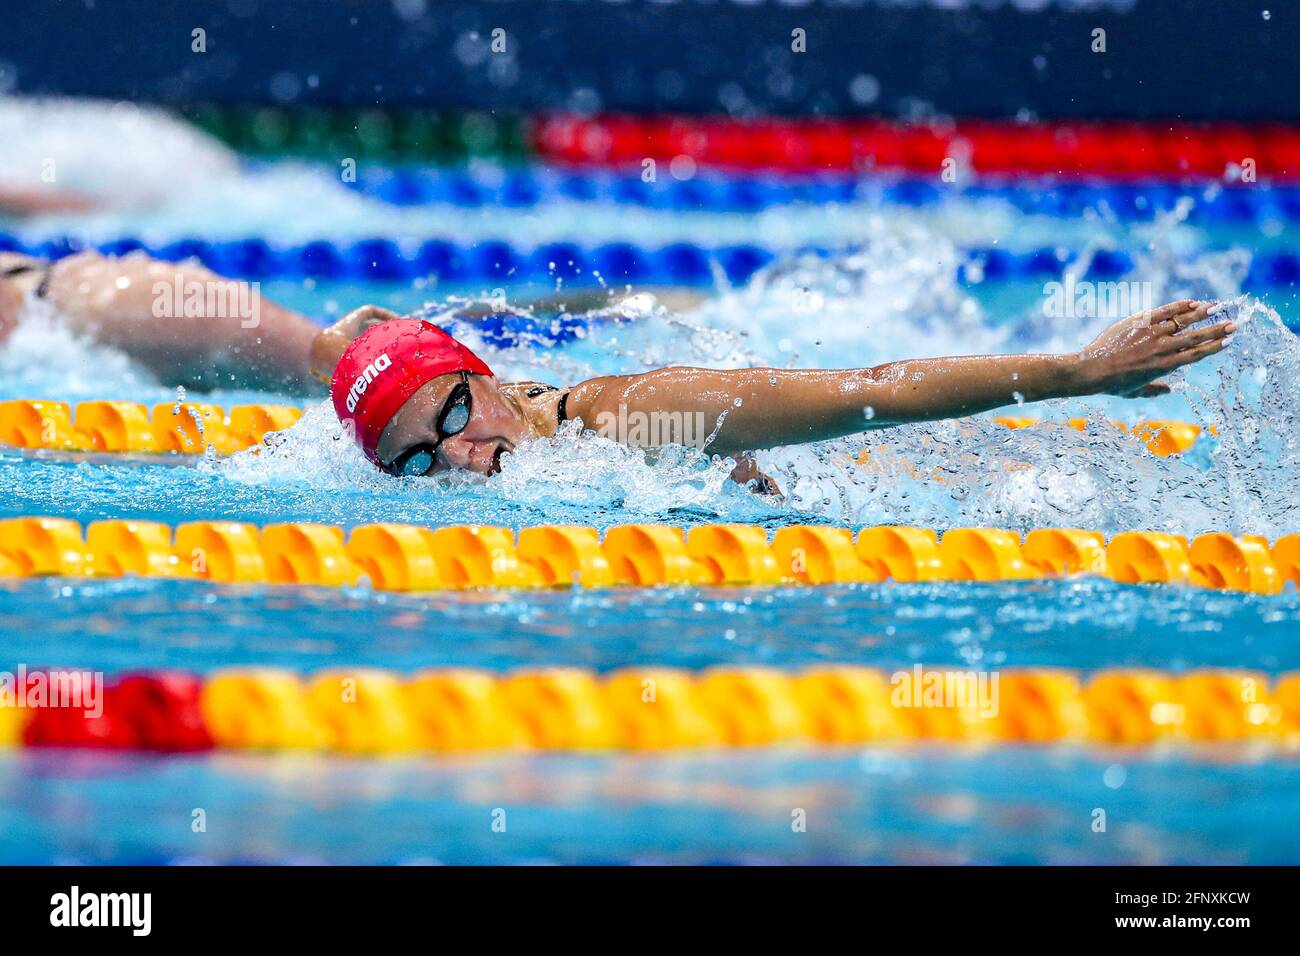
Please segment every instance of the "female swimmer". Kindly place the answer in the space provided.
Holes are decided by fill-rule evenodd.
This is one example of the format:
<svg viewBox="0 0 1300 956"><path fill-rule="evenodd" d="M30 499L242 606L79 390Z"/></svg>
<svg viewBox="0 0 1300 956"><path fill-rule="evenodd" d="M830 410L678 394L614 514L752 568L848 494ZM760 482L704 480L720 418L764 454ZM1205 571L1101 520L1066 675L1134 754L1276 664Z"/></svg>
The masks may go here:
<svg viewBox="0 0 1300 956"><path fill-rule="evenodd" d="M534 383L503 384L470 349L425 319L403 318L376 306L363 306L324 331L299 314L262 300L257 317L206 314L179 319L179 306L159 309L159 289L197 282L244 287L199 267L156 262L138 254L114 260L88 252L53 263L0 254L0 338L28 300L44 300L76 330L136 357L168 383L200 386L231 383L294 389L315 380L328 381L336 412L370 461L390 475L419 476L457 467L487 475L500 470L501 458L528 437L553 435L566 420L580 420L589 428L610 420L634 425L607 435L632 445L665 444L664 430L634 427L637 420L700 418L711 425L706 451L738 460L736 480L762 479L745 452L844 436L903 423L960 417L1010 404L1089 395L1154 396L1170 390L1157 377L1223 350L1237 326L1230 322L1199 325L1216 312L1212 302L1179 301L1117 321L1079 352L903 360L863 369L828 370L663 368L644 373L596 378L564 388Z"/></svg>

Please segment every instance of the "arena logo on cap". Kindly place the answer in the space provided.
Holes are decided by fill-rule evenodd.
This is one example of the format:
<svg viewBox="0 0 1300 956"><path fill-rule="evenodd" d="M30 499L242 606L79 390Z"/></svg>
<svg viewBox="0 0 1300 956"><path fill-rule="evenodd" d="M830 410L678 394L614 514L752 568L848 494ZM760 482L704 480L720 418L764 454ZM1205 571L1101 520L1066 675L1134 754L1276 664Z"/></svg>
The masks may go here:
<svg viewBox="0 0 1300 956"><path fill-rule="evenodd" d="M385 351L363 370L353 383L347 395L346 405L348 412L355 412L357 403L371 382L382 372L388 369L391 365L391 360Z"/></svg>

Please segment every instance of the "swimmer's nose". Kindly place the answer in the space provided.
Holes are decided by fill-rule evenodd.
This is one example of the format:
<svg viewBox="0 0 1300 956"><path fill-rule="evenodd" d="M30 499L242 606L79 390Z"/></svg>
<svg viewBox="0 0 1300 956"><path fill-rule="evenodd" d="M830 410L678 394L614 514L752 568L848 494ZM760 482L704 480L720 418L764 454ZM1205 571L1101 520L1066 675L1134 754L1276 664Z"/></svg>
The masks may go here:
<svg viewBox="0 0 1300 956"><path fill-rule="evenodd" d="M450 468L466 470L478 470L473 467L472 459L475 443L459 435L445 439L439 449L440 453Z"/></svg>
<svg viewBox="0 0 1300 956"><path fill-rule="evenodd" d="M447 438L439 449L449 467L466 470L485 475L492 475L497 468L497 458L498 442L472 440L459 435Z"/></svg>

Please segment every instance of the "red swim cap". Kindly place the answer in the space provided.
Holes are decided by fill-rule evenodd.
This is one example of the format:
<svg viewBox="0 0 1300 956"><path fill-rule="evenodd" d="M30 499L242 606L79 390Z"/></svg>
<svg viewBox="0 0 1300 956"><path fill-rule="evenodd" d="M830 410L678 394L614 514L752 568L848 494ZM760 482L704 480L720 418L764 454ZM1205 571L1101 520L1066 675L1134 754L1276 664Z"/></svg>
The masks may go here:
<svg viewBox="0 0 1300 956"><path fill-rule="evenodd" d="M345 426L349 426L367 458L379 465L376 449L384 429L403 404L419 389L437 376L463 371L486 375L493 374L488 366L458 340L426 320L404 318L376 324L352 341L341 356L331 380L332 399L338 417Z"/></svg>

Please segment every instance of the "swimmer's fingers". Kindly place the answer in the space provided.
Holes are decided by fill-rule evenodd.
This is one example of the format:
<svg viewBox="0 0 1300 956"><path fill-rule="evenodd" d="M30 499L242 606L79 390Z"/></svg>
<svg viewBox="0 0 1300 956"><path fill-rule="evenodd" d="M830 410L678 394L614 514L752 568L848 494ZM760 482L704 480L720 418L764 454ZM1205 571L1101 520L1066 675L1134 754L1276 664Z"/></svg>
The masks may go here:
<svg viewBox="0 0 1300 956"><path fill-rule="evenodd" d="M1170 369L1176 368L1194 363L1223 350L1230 340L1230 336L1206 341L1192 347L1184 349L1168 357L1166 363Z"/></svg>
<svg viewBox="0 0 1300 956"><path fill-rule="evenodd" d="M348 344L359 335L374 325L397 318L396 314L387 309L374 305L366 305L354 310L324 329L315 336L309 356L309 372L319 380L328 383L331 379L335 366Z"/></svg>
<svg viewBox="0 0 1300 956"><path fill-rule="evenodd" d="M1170 394L1171 390L1170 386L1162 381L1155 381L1144 385L1132 392L1128 393L1125 397L1136 398L1151 398L1160 396Z"/></svg>
<svg viewBox="0 0 1300 956"><path fill-rule="evenodd" d="M1192 310L1198 304L1193 300L1185 300L1176 301L1140 314L1146 317L1150 325L1155 326L1167 321L1176 321L1185 313ZM1190 324L1185 322L1181 324Z"/></svg>
<svg viewBox="0 0 1300 956"><path fill-rule="evenodd" d="M1173 341L1177 346L1179 350L1185 350L1205 343L1228 338L1238 329L1234 322L1223 322L1214 325L1185 331L1173 337Z"/></svg>
<svg viewBox="0 0 1300 956"><path fill-rule="evenodd" d="M1193 308L1181 312L1167 318L1159 327L1171 335L1177 335L1192 326L1209 319L1209 310L1213 304L1209 302L1193 303Z"/></svg>
<svg viewBox="0 0 1300 956"><path fill-rule="evenodd" d="M399 318L397 314L381 306L370 304L355 309L328 327L329 330L348 335L353 338L365 331L374 325Z"/></svg>

